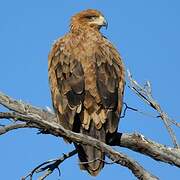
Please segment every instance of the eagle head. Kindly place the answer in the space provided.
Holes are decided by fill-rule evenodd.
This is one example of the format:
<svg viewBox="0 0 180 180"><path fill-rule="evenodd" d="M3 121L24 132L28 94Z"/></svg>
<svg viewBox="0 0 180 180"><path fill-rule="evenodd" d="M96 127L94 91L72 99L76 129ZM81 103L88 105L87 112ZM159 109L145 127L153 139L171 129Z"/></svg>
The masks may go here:
<svg viewBox="0 0 180 180"><path fill-rule="evenodd" d="M101 12L97 10L92 9L88 9L83 11L82 11L74 15L71 20L71 29L75 29L78 30L76 29L89 28L87 27L93 28L99 30L100 30L101 27L105 26L107 29L108 24L105 18Z"/></svg>

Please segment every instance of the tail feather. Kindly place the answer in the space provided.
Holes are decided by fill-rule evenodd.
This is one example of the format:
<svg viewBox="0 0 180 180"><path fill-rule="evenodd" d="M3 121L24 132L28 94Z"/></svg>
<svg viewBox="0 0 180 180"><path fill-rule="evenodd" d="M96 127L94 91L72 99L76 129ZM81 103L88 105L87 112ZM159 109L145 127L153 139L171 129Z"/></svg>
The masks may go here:
<svg viewBox="0 0 180 180"><path fill-rule="evenodd" d="M88 145L81 145L77 144L75 145L77 149L80 162L80 168L83 170L87 170L92 176L96 176L104 166L104 162L105 156L104 152L93 147ZM100 141L105 142L105 131L103 127L100 130L96 129L93 121L92 120L90 126L89 130L81 129L81 133L84 134L85 134L100 140Z"/></svg>

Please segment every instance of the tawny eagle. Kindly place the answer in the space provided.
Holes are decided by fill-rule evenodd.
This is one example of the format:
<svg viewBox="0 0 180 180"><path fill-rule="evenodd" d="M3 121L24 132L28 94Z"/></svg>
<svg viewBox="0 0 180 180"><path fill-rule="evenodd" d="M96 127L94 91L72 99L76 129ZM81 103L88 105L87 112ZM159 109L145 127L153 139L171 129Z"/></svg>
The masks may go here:
<svg viewBox="0 0 180 180"><path fill-rule="evenodd" d="M124 66L119 54L113 45L101 34L100 29L103 26L107 26L107 22L101 12L92 9L88 9L76 14L71 18L70 31L64 36L56 41L53 46L49 55L48 66L49 79L50 83L53 106L58 118L58 123L62 125L64 128L93 137L103 142L107 142L107 139L117 132L119 120L122 108L122 102L124 87ZM87 162L80 165L81 169L86 170L95 177L103 167L104 163L105 155L103 151L87 145L75 144L77 149L80 162Z"/></svg>

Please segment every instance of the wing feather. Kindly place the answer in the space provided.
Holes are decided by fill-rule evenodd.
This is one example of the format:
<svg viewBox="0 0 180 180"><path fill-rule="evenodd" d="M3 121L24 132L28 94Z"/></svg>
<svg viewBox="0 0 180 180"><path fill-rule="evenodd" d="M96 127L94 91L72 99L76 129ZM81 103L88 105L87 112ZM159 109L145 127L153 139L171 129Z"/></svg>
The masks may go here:
<svg viewBox="0 0 180 180"><path fill-rule="evenodd" d="M124 66L121 59L119 54L113 46L105 39L104 38L103 48L101 47L99 51L97 51L95 56L96 62L97 88L101 98L101 102L106 113L106 118L104 121L106 133L113 133L117 131L119 120L120 115L122 107L122 103L124 88ZM99 117L103 117L99 113Z"/></svg>
<svg viewBox="0 0 180 180"><path fill-rule="evenodd" d="M51 52L49 56L49 77L51 88L52 99L54 108L58 115L60 123L64 125L64 127L65 127L72 130L73 129L73 125L76 113L80 113L81 111L82 105L84 98L84 74L82 66L80 62L71 56L66 55L66 52L63 51L62 44L60 43L58 44L59 48L57 50L57 45L55 45ZM56 51L59 52L57 55Z"/></svg>

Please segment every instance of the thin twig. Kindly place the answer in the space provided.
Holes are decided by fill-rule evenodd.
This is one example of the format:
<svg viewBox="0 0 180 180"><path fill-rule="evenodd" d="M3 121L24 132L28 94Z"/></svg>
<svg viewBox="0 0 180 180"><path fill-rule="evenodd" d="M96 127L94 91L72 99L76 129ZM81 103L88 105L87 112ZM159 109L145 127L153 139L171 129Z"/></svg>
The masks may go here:
<svg viewBox="0 0 180 180"><path fill-rule="evenodd" d="M127 110L129 109L134 111L138 111L138 110L127 105L127 103L123 102L123 104L125 107L123 111L123 113L121 117L120 116L121 119L125 117L126 115Z"/></svg>
<svg viewBox="0 0 180 180"><path fill-rule="evenodd" d="M139 110L139 109L128 106L127 103L123 102L123 104L125 107L122 113L122 116L120 117L121 119L125 117L126 115L126 113L128 109L133 111L136 112L137 112L145 116L153 118L157 118L161 117L159 115L157 116L156 114L156 116L152 114L145 112ZM177 125L178 127L179 125L179 124L173 121L172 122L172 123Z"/></svg>
<svg viewBox="0 0 180 180"><path fill-rule="evenodd" d="M173 130L171 127L171 124L172 120L168 117L167 113L164 112L160 106L154 99L152 96L152 89L149 81L148 80L144 86L144 87L139 84L133 79L131 74L129 70L128 71L128 76L130 83L130 85L128 87L136 94L146 103L149 105L159 113L159 118L160 116L163 121L165 126L173 142L174 146L174 147L179 148L179 145L177 139Z"/></svg>
<svg viewBox="0 0 180 180"><path fill-rule="evenodd" d="M22 177L22 180L27 180L25 179L30 178L30 180L32 180L34 174L37 173L46 171L44 175L39 178L39 180L43 180L52 173L56 169L58 169L59 173L59 177L60 175L60 171L58 167L62 162L69 158L73 156L77 153L77 150L74 150L66 154L62 154L64 155L56 159L49 160L45 162L44 162L33 169L29 174L24 177ZM44 167L42 166L47 165Z"/></svg>

